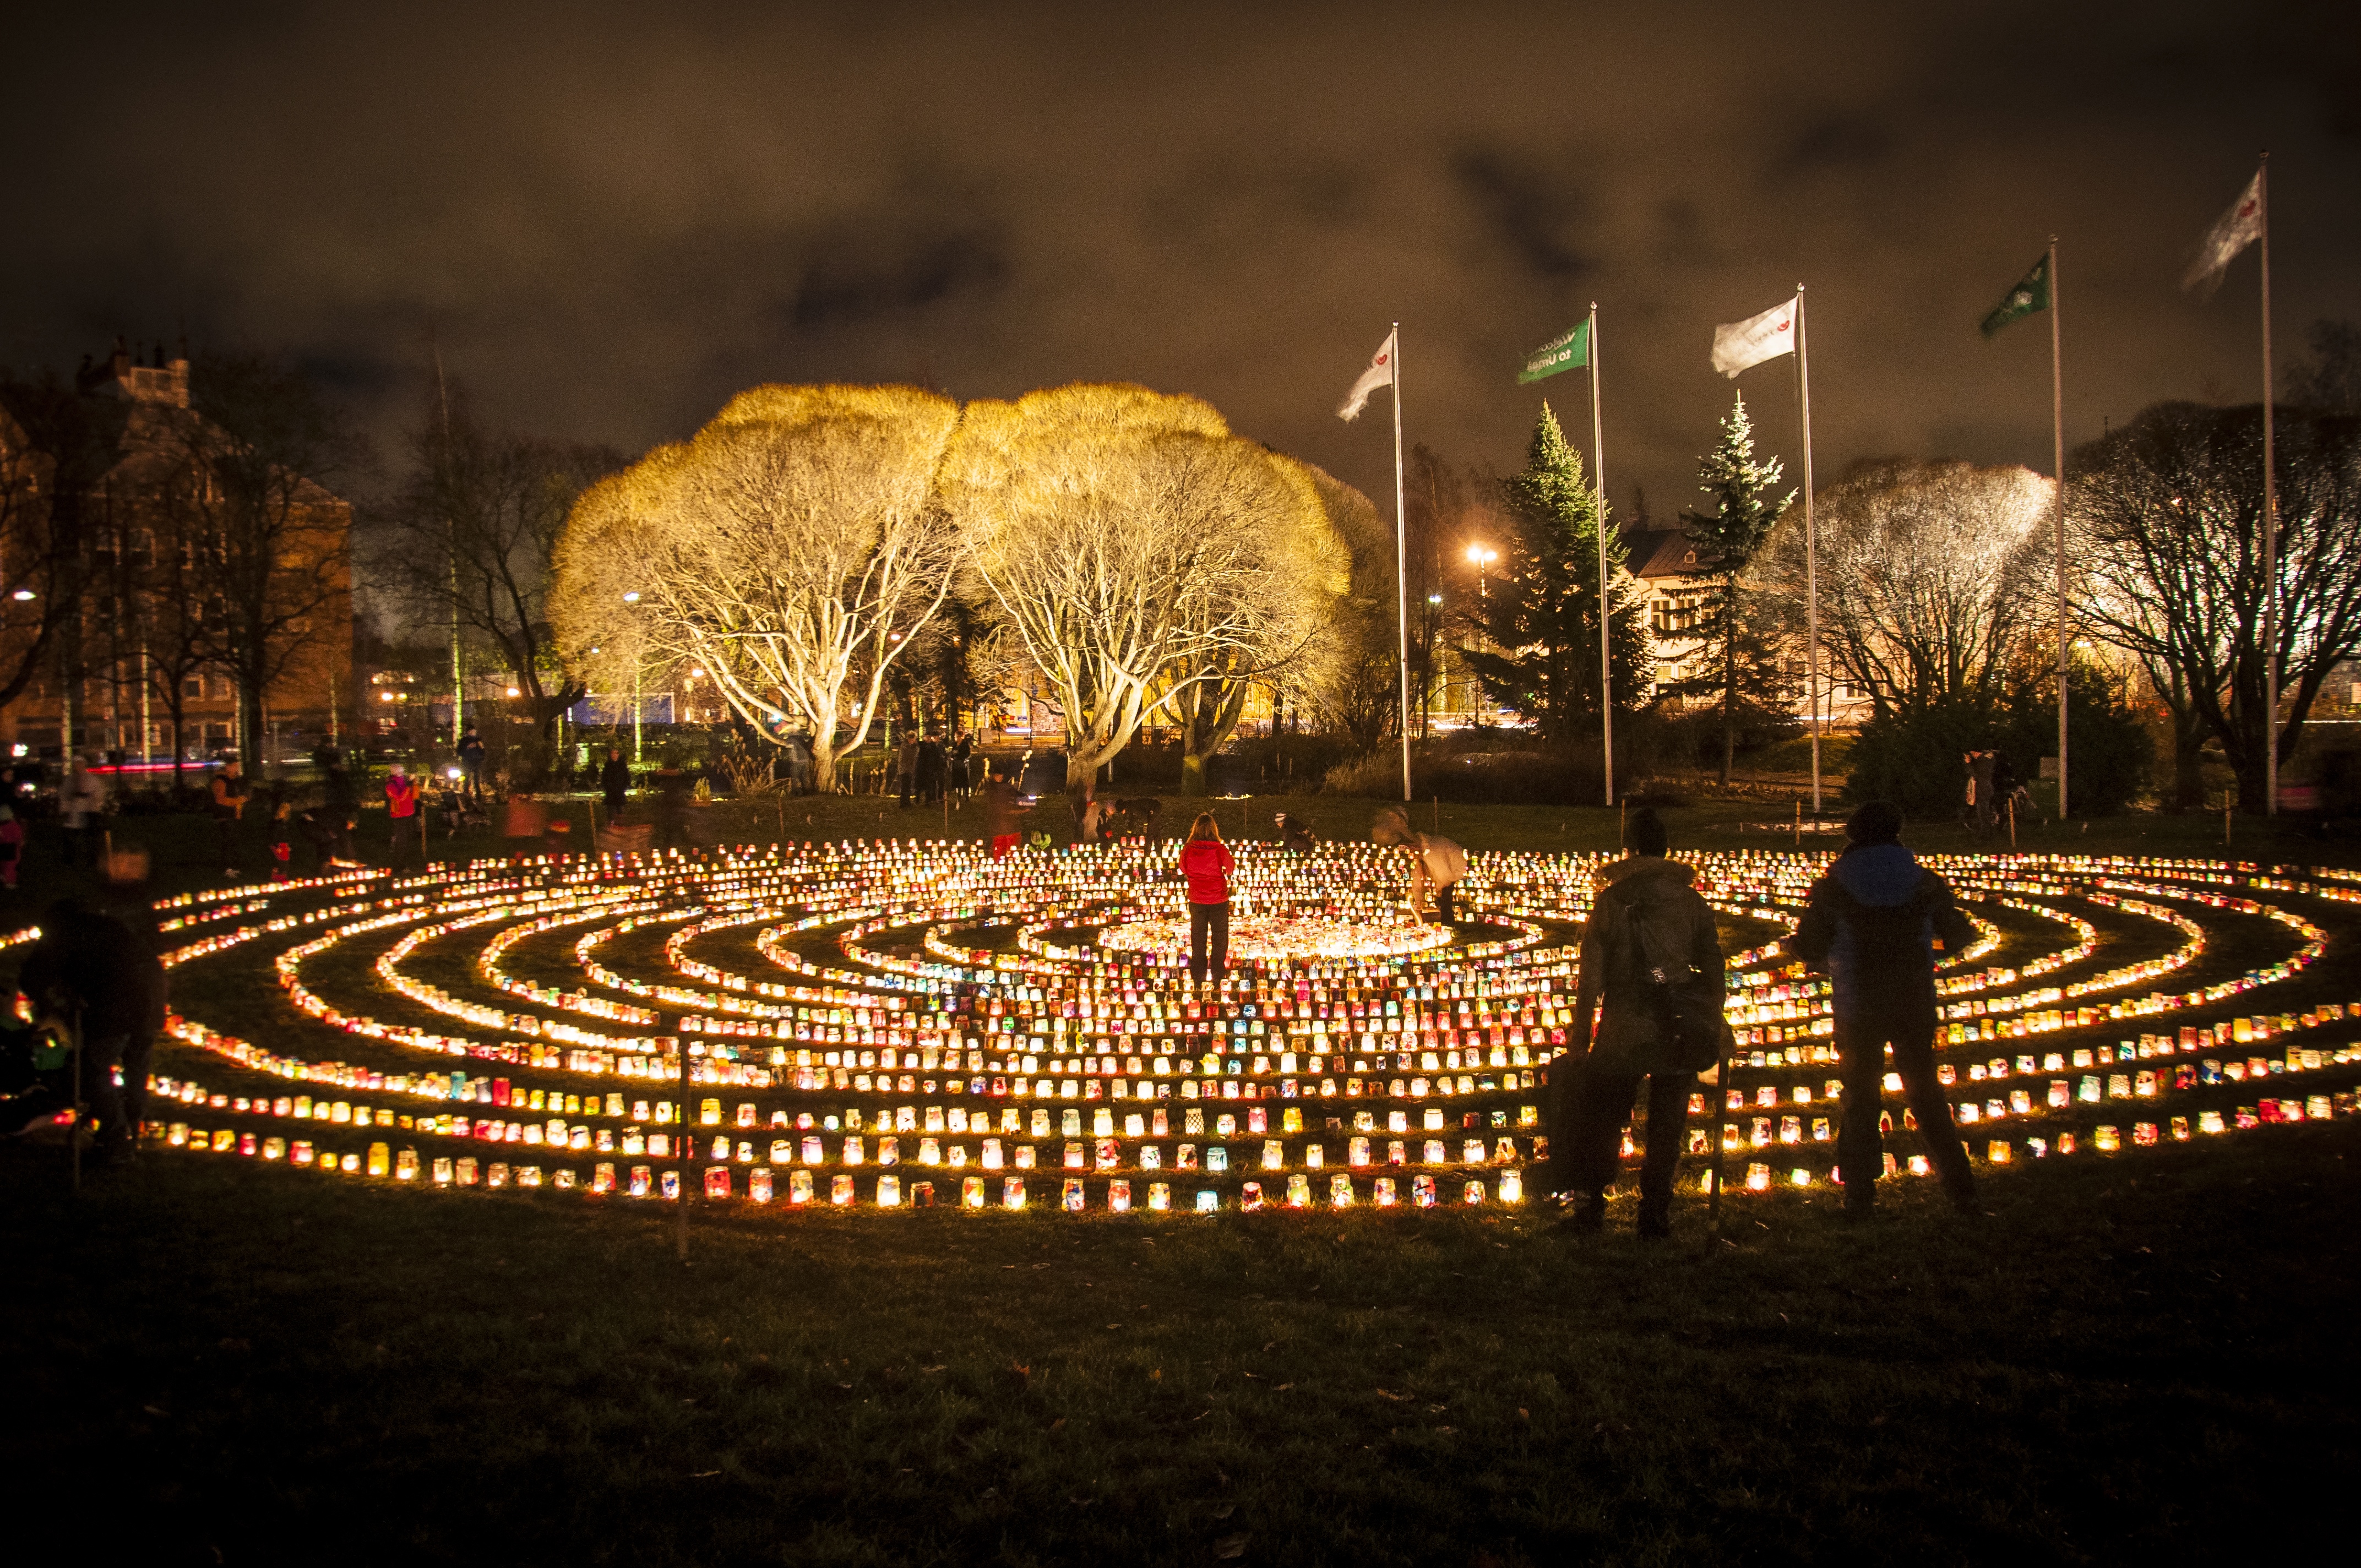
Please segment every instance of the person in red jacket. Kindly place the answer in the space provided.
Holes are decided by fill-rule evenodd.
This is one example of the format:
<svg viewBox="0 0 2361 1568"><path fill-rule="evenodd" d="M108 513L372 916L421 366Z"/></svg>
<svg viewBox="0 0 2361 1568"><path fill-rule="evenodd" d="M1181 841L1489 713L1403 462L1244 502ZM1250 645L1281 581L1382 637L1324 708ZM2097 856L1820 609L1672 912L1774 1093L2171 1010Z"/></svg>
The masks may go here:
<svg viewBox="0 0 2361 1568"><path fill-rule="evenodd" d="M399 872L410 861L410 850L418 849L418 861L423 861L423 852L420 839L421 824L418 818L418 787L408 776L404 763L395 762L385 784L390 817L390 868Z"/></svg>
<svg viewBox="0 0 2361 1568"><path fill-rule="evenodd" d="M1209 812L1197 816L1189 839L1180 852L1179 864L1188 882L1187 896L1191 918L1191 974L1199 986L1226 969L1230 914L1228 878L1235 866L1232 853L1222 841L1215 817Z"/></svg>

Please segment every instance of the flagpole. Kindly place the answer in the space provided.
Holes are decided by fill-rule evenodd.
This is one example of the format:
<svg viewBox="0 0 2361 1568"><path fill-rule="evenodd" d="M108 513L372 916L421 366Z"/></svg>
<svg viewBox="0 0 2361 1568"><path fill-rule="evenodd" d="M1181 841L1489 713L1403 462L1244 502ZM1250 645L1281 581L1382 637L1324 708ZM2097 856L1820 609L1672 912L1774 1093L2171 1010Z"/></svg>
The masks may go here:
<svg viewBox="0 0 2361 1568"><path fill-rule="evenodd" d="M2279 626L2280 597L2277 554L2274 393L2272 361L2268 171L2268 154L2264 150L2257 174L2263 395L2263 559L2267 587L2265 613L2265 700L2267 729L2266 778L2267 815L2276 815L2278 806Z"/></svg>
<svg viewBox="0 0 2361 1568"><path fill-rule="evenodd" d="M1796 354L1803 447L1807 605L1807 695L1812 715L1811 751L1812 791L1816 820L1822 811L1821 754L1822 710L1819 672L1819 628L1817 579L1817 560L1807 346L1804 285L1798 283L1795 299Z"/></svg>
<svg viewBox="0 0 2361 1568"><path fill-rule="evenodd" d="M1593 420L1594 453L1593 460L1599 561L1603 777L1605 805L1615 805L1613 769L1611 679L1611 603L1609 596L1607 536L1607 499L1603 470L1603 424L1599 399L1598 344L1597 323L1598 303L1595 300L1590 306L1586 346L1588 364Z"/></svg>
<svg viewBox="0 0 2361 1568"><path fill-rule="evenodd" d="M1407 644L1406 554L1406 520L1402 439L1401 374L1398 321L1389 336L1394 440L1394 472L1397 510L1398 650L1400 705L1399 718L1402 772L1402 798L1407 805L1412 798Z"/></svg>
<svg viewBox="0 0 2361 1568"><path fill-rule="evenodd" d="M2048 258L2048 312L2051 326L2053 369L2053 450L2056 481L2055 510L2059 703L2058 718L2058 816L2062 824L2069 814L2069 631L2067 578L2066 493L2063 463L2062 406L2062 334L2060 325L2057 236L2050 236Z"/></svg>

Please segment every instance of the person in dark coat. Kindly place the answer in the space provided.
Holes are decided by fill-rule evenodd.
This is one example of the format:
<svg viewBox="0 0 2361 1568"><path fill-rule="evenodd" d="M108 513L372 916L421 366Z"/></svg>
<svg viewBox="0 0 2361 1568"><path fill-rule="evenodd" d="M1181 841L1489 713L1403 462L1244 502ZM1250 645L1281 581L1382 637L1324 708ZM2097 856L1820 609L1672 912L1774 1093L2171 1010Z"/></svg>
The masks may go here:
<svg viewBox="0 0 2361 1568"><path fill-rule="evenodd" d="M929 732L918 743L917 765L917 784L921 802L930 806L940 805L944 799L946 762L943 745L939 737Z"/></svg>
<svg viewBox="0 0 2361 1568"><path fill-rule="evenodd" d="M1630 855L1601 869L1581 947L1578 988L1566 1052L1553 1069L1551 1085L1558 1138L1551 1153L1556 1186L1578 1201L1568 1224L1581 1232L1603 1228L1606 1191L1617 1173L1621 1139L1643 1076L1649 1087L1638 1233L1648 1239L1669 1236L1671 1202L1696 1074L1717 1062L1728 1039L1722 1011L1726 970L1713 910L1695 889L1693 868L1667 858L1667 832L1653 810L1642 809L1627 824ZM1669 991L1686 1003L1675 1017Z"/></svg>
<svg viewBox="0 0 2361 1568"><path fill-rule="evenodd" d="M970 762L973 751L973 738L962 729L950 745L948 756L949 784L958 798L964 800L972 795L973 785Z"/></svg>
<svg viewBox="0 0 2361 1568"><path fill-rule="evenodd" d="M16 989L29 1001L35 1019L79 1026L82 1041L82 1093L95 1123L96 1142L109 1164L128 1164L136 1156L138 1128L144 1115L149 1059L156 1036L163 1026L168 993L165 973L150 941L121 920L93 912L71 901L60 901L41 919L42 934L20 970ZM58 1108L70 1100L70 1086Z"/></svg>
<svg viewBox="0 0 2361 1568"><path fill-rule="evenodd" d="M685 772L677 766L668 765L660 769L657 774L658 794L654 820L654 847L659 850L688 848L687 814L692 784Z"/></svg>
<svg viewBox="0 0 2361 1568"><path fill-rule="evenodd" d="M458 755L463 775L462 795L480 802L484 795L482 774L487 751L486 744L477 726L471 724L467 727L458 748Z"/></svg>
<svg viewBox="0 0 2361 1568"><path fill-rule="evenodd" d="M359 811L358 784L346 757L338 748L326 745L313 756L323 769L323 804L316 822L327 830L326 847L321 850L317 838L314 841L323 871L330 855L350 861L357 860L352 837Z"/></svg>
<svg viewBox="0 0 2361 1568"><path fill-rule="evenodd" d="M631 784L631 768L624 761L620 747L610 747L598 778L610 824L621 817Z"/></svg>
<svg viewBox="0 0 2361 1568"><path fill-rule="evenodd" d="M1811 970L1832 974L1835 1040L1843 1088L1838 1157L1849 1215L1871 1213L1884 1159L1879 1126L1883 1075L1898 1073L1929 1158L1955 1206L1973 1210L1973 1175L1937 1072L1934 1041L1938 1015L1934 968L1937 947L1957 953L1973 940L1974 930L1941 877L1923 868L1900 840L1903 815L1889 802L1870 802L1855 810L1846 826L1849 846L1811 890L1806 909L1788 948Z"/></svg>

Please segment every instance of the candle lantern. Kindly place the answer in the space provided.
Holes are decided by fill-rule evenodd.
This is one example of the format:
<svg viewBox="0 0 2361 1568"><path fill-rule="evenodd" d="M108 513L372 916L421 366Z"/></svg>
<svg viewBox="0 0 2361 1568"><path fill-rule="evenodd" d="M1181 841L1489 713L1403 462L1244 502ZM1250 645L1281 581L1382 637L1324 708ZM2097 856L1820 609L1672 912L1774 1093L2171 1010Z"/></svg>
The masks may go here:
<svg viewBox="0 0 2361 1568"><path fill-rule="evenodd" d="M1024 1178L1012 1176L1005 1179L1003 1185L1003 1206L1009 1210L1023 1210L1027 1205L1027 1185Z"/></svg>
<svg viewBox="0 0 2361 1568"><path fill-rule="evenodd" d="M986 1203L984 1178L971 1175L961 1179L961 1203L962 1207L970 1209L982 1209Z"/></svg>
<svg viewBox="0 0 2361 1568"><path fill-rule="evenodd" d="M1745 1185L1750 1190L1760 1191L1768 1190L1771 1185L1771 1171L1768 1165L1761 1162L1749 1163Z"/></svg>
<svg viewBox="0 0 2361 1568"><path fill-rule="evenodd" d="M529 1165L519 1168L515 1173L517 1185L522 1188L539 1189L543 1184L543 1169L540 1166Z"/></svg>
<svg viewBox="0 0 2361 1568"><path fill-rule="evenodd" d="M337 1156L328 1157L334 1161L335 1167L341 1174L359 1174L361 1169L361 1155L352 1152L346 1152Z"/></svg>
<svg viewBox="0 0 2361 1568"><path fill-rule="evenodd" d="M1497 1185L1497 1198L1504 1204L1519 1204L1523 1197L1521 1172L1512 1168L1500 1173Z"/></svg>
<svg viewBox="0 0 2361 1568"><path fill-rule="evenodd" d="M191 1135L190 1124L184 1122L174 1122L169 1124L166 1142L170 1147L183 1147L189 1144Z"/></svg>
<svg viewBox="0 0 2361 1568"><path fill-rule="evenodd" d="M1435 1179L1432 1175L1421 1174L1412 1178L1412 1200L1415 1206L1422 1209L1433 1207L1436 1201L1437 1195Z"/></svg>
<svg viewBox="0 0 2361 1568"><path fill-rule="evenodd" d="M453 1160L448 1157L437 1157L432 1161L431 1179L434 1184L440 1186L449 1186L454 1177Z"/></svg>
<svg viewBox="0 0 2361 1568"><path fill-rule="evenodd" d="M1399 1201L1396 1180L1390 1177L1381 1177L1375 1179L1372 1199L1373 1205L1382 1208L1396 1206Z"/></svg>
<svg viewBox="0 0 2361 1568"><path fill-rule="evenodd" d="M651 1194L653 1170L647 1165L633 1165L630 1170L629 1195L636 1199L644 1199Z"/></svg>
<svg viewBox="0 0 2361 1568"><path fill-rule="evenodd" d="M313 1164L314 1159L314 1147L309 1140L297 1140L292 1144L291 1151L291 1163L299 1166L308 1166Z"/></svg>
<svg viewBox="0 0 2361 1568"><path fill-rule="evenodd" d="M1195 1195L1195 1212L1201 1213L1217 1212L1220 1208L1220 1199L1217 1190L1201 1188Z"/></svg>
<svg viewBox="0 0 2361 1568"><path fill-rule="evenodd" d="M678 1170L667 1168L660 1174L659 1191L661 1200L666 1201L679 1201L682 1195L680 1178Z"/></svg>
<svg viewBox="0 0 2361 1568"><path fill-rule="evenodd" d="M1243 1212L1258 1212L1264 1205L1263 1190L1260 1183L1250 1181L1244 1184L1240 1190L1240 1207Z"/></svg>
<svg viewBox="0 0 2361 1568"><path fill-rule="evenodd" d="M2143 1147L2153 1147L2159 1142L2159 1130L2158 1124L2152 1122L2139 1122L2135 1124L2134 1138L2136 1146Z"/></svg>
<svg viewBox="0 0 2361 1568"><path fill-rule="evenodd" d="M604 1195L612 1193L616 1184L615 1166L610 1162L598 1162L594 1164L591 1190L594 1193Z"/></svg>
<svg viewBox="0 0 2361 1568"><path fill-rule="evenodd" d="M901 1206L901 1195L899 1176L891 1174L881 1174L877 1179L875 1201L879 1208L890 1208Z"/></svg>
<svg viewBox="0 0 2361 1568"><path fill-rule="evenodd" d="M851 1206L855 1203L856 1198L853 1177L847 1173L837 1173L830 1178L829 1201L832 1206Z"/></svg>
<svg viewBox="0 0 2361 1568"><path fill-rule="evenodd" d="M1079 1212L1082 1211L1085 1201L1085 1188L1083 1180L1078 1178L1068 1178L1061 1183L1060 1206L1067 1212Z"/></svg>
<svg viewBox="0 0 2361 1568"><path fill-rule="evenodd" d="M1356 1201L1352 1179L1348 1174L1339 1173L1331 1176L1329 1185L1329 1201L1331 1207L1339 1209L1352 1207Z"/></svg>
<svg viewBox="0 0 2361 1568"><path fill-rule="evenodd" d="M2006 1140L1991 1140L1988 1145L1988 1159L1992 1164L2000 1165L2010 1163L2012 1156L2012 1144Z"/></svg>
<svg viewBox="0 0 2361 1568"><path fill-rule="evenodd" d="M553 1173L553 1185L555 1190L569 1190L576 1187L576 1171L571 1168L557 1168Z"/></svg>
<svg viewBox="0 0 2361 1568"><path fill-rule="evenodd" d="M1129 1180L1117 1179L1110 1181L1108 1192L1108 1208L1113 1212L1127 1212L1131 1207L1131 1191Z"/></svg>
<svg viewBox="0 0 2361 1568"><path fill-rule="evenodd" d="M910 1206L928 1208L935 1206L935 1187L931 1180L920 1180L913 1183L909 1189L908 1201Z"/></svg>
<svg viewBox="0 0 2361 1568"><path fill-rule="evenodd" d="M1907 1170L1910 1175L1917 1177L1929 1176L1931 1168L1927 1157L1921 1155L1910 1156L1907 1161Z"/></svg>
<svg viewBox="0 0 2361 1568"><path fill-rule="evenodd" d="M274 1135L264 1139L261 1146L261 1157L267 1160L280 1160L285 1157L287 1145L285 1138Z"/></svg>
<svg viewBox="0 0 2361 1568"><path fill-rule="evenodd" d="M2093 1136L2094 1146L2102 1152L2115 1152L2119 1150L2121 1142L2119 1129L2114 1125L2101 1125L2094 1130Z"/></svg>

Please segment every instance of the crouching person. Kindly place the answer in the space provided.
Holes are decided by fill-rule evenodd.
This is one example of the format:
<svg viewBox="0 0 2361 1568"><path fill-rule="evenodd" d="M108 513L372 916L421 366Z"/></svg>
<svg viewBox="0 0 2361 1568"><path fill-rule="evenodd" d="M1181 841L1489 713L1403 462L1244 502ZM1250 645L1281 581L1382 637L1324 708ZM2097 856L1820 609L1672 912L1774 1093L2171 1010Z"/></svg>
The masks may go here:
<svg viewBox="0 0 2361 1568"><path fill-rule="evenodd" d="M1642 1169L1638 1234L1653 1239L1670 1235L1670 1207L1697 1073L1717 1064L1728 1036L1722 1009L1726 971L1713 911L1694 887L1693 868L1667 858L1667 832L1653 811L1642 810L1627 825L1631 854L1602 870L1580 951L1580 978L1567 1051L1552 1072L1553 1181L1576 1205L1567 1225L1580 1232L1598 1232L1604 1224L1606 1190L1617 1173L1622 1137L1642 1077L1648 1083L1645 1153Z"/></svg>
<svg viewBox="0 0 2361 1568"><path fill-rule="evenodd" d="M63 900L50 907L41 920L42 936L27 958L16 982L37 1022L80 1027L82 1043L80 1068L82 1096L91 1113L98 1146L110 1165L132 1163L144 1113L149 1054L165 1018L168 995L165 973L148 938L122 921Z"/></svg>
<svg viewBox="0 0 2361 1568"><path fill-rule="evenodd" d="M1884 1159L1880 1131L1881 1091L1887 1070L1898 1074L1931 1163L1952 1202L1965 1212L1973 1205L1973 1176L1937 1071L1933 1041L1938 1020L1933 954L1938 944L1956 954L1973 938L1973 926L1956 907L1945 880L1920 866L1900 840L1903 816L1891 803L1869 802L1847 821L1848 846L1813 888L1790 948L1810 969L1832 973L1835 1046L1839 1057L1842 1099L1838 1155L1849 1217L1871 1213Z"/></svg>

